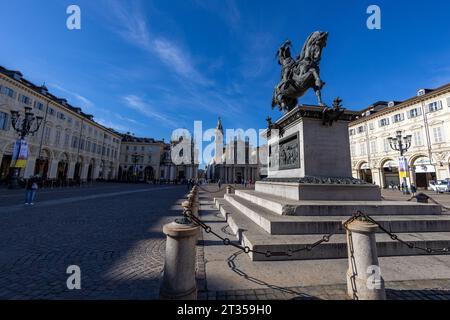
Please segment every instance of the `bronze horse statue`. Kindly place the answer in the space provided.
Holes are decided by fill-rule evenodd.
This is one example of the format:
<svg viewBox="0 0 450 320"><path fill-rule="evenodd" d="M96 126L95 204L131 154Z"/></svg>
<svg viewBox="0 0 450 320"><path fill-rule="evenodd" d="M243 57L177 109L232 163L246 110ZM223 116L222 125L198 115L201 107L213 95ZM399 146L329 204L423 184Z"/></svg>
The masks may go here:
<svg viewBox="0 0 450 320"><path fill-rule="evenodd" d="M278 63L282 66L281 80L274 90L272 101L272 108L278 105L281 111L289 112L297 105L298 99L306 93L308 89L312 88L315 92L320 106L324 106L321 96L321 90L325 84L320 78L320 70L319 66L323 49L327 45L328 32L315 31L309 36L304 45L301 54L294 60L291 56L291 43L288 39L278 50L277 53Z"/></svg>

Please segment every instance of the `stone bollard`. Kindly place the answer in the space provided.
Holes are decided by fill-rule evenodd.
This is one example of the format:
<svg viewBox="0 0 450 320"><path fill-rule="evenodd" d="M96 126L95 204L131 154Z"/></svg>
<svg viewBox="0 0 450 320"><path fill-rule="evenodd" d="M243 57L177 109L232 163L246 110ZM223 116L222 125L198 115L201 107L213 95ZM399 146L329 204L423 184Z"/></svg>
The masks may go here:
<svg viewBox="0 0 450 320"><path fill-rule="evenodd" d="M192 204L190 201L186 200L187 201L183 201L181 204L181 205L183 209L183 211L190 210L193 215Z"/></svg>
<svg viewBox="0 0 450 320"><path fill-rule="evenodd" d="M233 187L231 185L227 185L226 189L226 193L229 194L233 194Z"/></svg>
<svg viewBox="0 0 450 320"><path fill-rule="evenodd" d="M163 276L160 288L160 299L169 300L197 300L197 295L196 276L195 272L196 266L196 244L199 233L199 227L191 224L181 224L177 222L173 222L163 227L163 232L167 235L165 261Z"/></svg>
<svg viewBox="0 0 450 320"><path fill-rule="evenodd" d="M189 194L188 197L188 202L189 202L191 206L192 214L197 217L199 217L198 211L199 207L198 203L195 199L195 196L193 194Z"/></svg>
<svg viewBox="0 0 450 320"><path fill-rule="evenodd" d="M356 220L347 225L347 243L349 264L349 268L347 272L347 289L348 295L354 299L361 300L385 300L386 298L384 283L384 279L382 278L379 266L377 251L375 235L378 226L369 222Z"/></svg>

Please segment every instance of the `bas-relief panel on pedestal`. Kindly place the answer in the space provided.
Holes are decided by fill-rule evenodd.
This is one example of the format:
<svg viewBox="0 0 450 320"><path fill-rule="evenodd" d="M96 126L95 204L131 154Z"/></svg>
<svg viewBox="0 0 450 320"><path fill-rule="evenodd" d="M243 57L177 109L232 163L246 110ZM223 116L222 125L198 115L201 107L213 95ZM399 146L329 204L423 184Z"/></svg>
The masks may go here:
<svg viewBox="0 0 450 320"><path fill-rule="evenodd" d="M271 169L278 170L283 170L296 169L300 168L300 156L299 137L298 133L281 140L277 143L271 145L269 149L269 165Z"/></svg>

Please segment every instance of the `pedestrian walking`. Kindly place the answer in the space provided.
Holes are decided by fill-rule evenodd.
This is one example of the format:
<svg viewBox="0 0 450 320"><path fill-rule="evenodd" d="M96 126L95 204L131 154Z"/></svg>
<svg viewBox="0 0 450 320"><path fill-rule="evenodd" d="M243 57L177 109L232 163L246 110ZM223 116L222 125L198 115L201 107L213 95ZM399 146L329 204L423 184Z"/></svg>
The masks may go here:
<svg viewBox="0 0 450 320"><path fill-rule="evenodd" d="M38 186L37 181L35 177L30 177L32 178L28 179L26 186L26 200L25 205L34 205L34 201L38 188Z"/></svg>
<svg viewBox="0 0 450 320"><path fill-rule="evenodd" d="M411 184L411 191L413 196L415 196L415 195L417 191L417 186L416 188L415 184Z"/></svg>
<svg viewBox="0 0 450 320"><path fill-rule="evenodd" d="M221 186L221 179L219 179L218 182L218 187L220 190Z"/></svg>

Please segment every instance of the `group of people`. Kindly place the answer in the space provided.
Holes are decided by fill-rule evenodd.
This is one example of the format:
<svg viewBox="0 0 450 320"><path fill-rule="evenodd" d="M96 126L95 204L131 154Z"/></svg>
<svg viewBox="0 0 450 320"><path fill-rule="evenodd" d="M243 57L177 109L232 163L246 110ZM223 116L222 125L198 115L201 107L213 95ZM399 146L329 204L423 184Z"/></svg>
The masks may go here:
<svg viewBox="0 0 450 320"><path fill-rule="evenodd" d="M408 185L404 182L401 183L401 185L395 184L391 181L390 185L389 183L389 188L395 190L400 190L403 194L407 194L409 192L408 187ZM417 188L413 182L410 187L411 193L414 196L417 192Z"/></svg>

